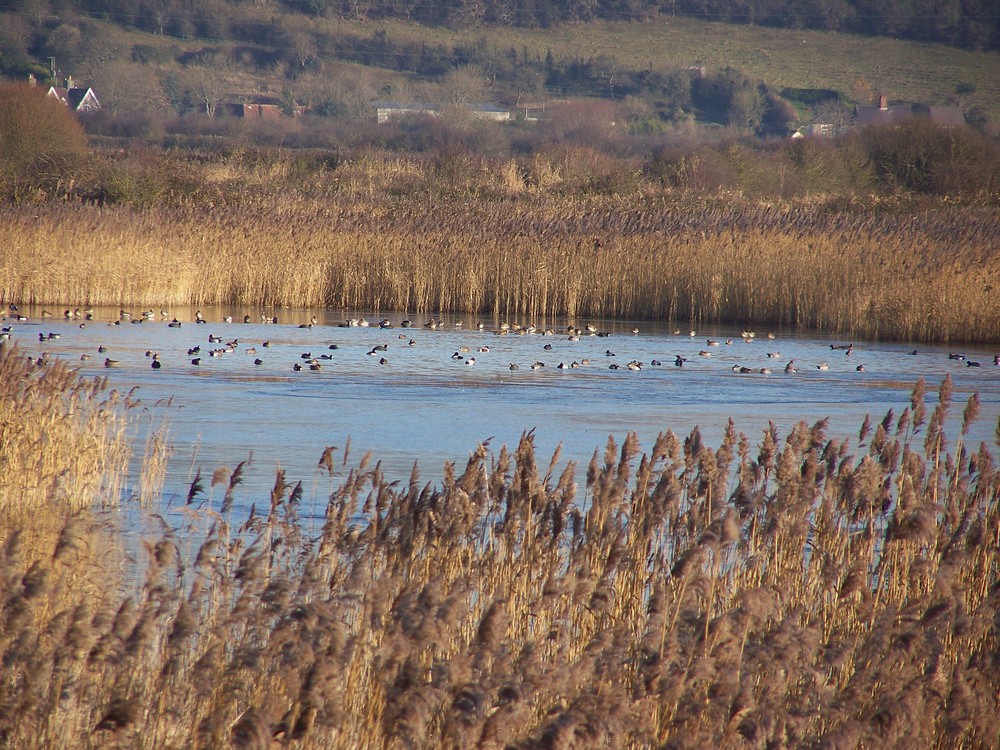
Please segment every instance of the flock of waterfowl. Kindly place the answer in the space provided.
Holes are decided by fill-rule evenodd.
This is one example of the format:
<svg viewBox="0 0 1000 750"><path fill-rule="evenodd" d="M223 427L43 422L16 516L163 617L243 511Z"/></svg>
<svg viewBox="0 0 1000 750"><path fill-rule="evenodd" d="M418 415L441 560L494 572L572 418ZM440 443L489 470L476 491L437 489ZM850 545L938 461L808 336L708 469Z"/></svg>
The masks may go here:
<svg viewBox="0 0 1000 750"><path fill-rule="evenodd" d="M368 348L367 355L381 366L391 366L390 352L417 347L416 330L461 332L469 329L481 338L477 344L461 344L450 356L451 360L473 368L495 349L483 341L482 336L546 337L546 343L539 346L529 363L508 361L506 367L509 371L550 369L569 370L592 366L598 354L558 357L569 354L569 346L557 343L561 339L571 344L590 338L609 338L613 333L589 323L581 327L571 324L558 329L504 322L494 326L479 322L467 327L460 321L446 323L443 318L432 318L418 325L409 319L394 322L386 317L376 322L354 317L322 327L313 315L308 322L286 327L303 329L324 328L410 329L399 333L394 344L384 340ZM151 369L160 370L165 364L201 367L211 359L239 355L255 367L279 363L282 358L292 372L319 371L341 356L335 353L342 344L319 341L307 351L298 351L289 365L288 345L274 348L270 339L256 339L249 343L237 330L233 335L224 336L214 331L173 351L146 350ZM676 352L664 358L676 368L683 368L696 357L701 361L709 361L720 348L755 343L757 335L751 330L742 330L738 336L720 339L706 338L701 345L697 331L684 333L674 330ZM96 321L93 309L66 309L60 317L43 310L40 319L60 318L76 323L79 328L102 325L112 327L156 322L179 330L187 323L165 311L145 310L137 314L122 309L112 320ZM794 358L770 368L766 361L785 360L780 351L769 349L760 354L760 346L745 350L746 357L734 357L731 349L725 359L746 359L727 366L732 372L743 375L769 375L776 371L792 375L800 370ZM628 355L621 357L611 348L606 348L602 356L609 370L639 371L663 366L663 360L653 358L647 361ZM834 368L841 371L865 372L865 368L855 355L859 350L854 344L830 343L829 354L848 358L849 365ZM12 337L17 322L28 322L29 318L14 304L9 304L0 329L0 344ZM278 317L262 312L259 317L243 315L242 324L279 325ZM62 334L55 331L37 333L39 344L55 348ZM102 343L97 349L107 368L119 366L120 360ZM983 363L960 353L950 353L947 358L968 367L980 367ZM807 369L830 371L832 358L813 362ZM210 322L199 309L189 323L208 326ZM239 325L231 315L223 315L216 322L217 326ZM51 353L46 348L37 359L43 362ZM639 328L632 328L624 336L640 334ZM1000 355L994 355L992 364L1000 367ZM79 356L84 362L92 357L85 352ZM324 346L323 353L313 353L316 346ZM769 342L775 339L774 334L766 334ZM917 349L908 353L917 356Z"/></svg>

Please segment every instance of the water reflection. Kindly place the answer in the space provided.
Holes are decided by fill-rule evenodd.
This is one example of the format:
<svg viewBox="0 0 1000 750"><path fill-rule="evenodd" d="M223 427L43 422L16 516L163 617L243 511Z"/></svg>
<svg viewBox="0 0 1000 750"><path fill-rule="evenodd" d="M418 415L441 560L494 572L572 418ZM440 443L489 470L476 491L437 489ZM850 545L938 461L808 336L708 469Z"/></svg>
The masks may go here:
<svg viewBox="0 0 1000 750"><path fill-rule="evenodd" d="M416 461L423 481L439 480L445 460L462 464L478 443L488 440L492 451L515 446L522 432L532 429L543 460L561 446L562 460L586 464L611 436L619 443L632 430L646 449L667 428L684 437L697 425L707 445L718 445L730 417L755 445L770 420L784 433L796 422L829 419L828 434L855 439L866 413L879 420L891 409L900 415L919 376L928 379L929 405L946 373L954 378L956 399L948 434L954 441L965 400L975 391L981 396L982 416L966 440L973 445L985 440L992 448L1000 407L1000 367L993 365L994 352L984 348L964 347L965 360L950 358L955 349L910 344L847 342L802 332L760 330L746 343L738 326L678 332L669 326L625 321L534 321L536 333L495 333L505 321L455 316L411 317L412 327L401 327L405 314L390 314L391 329L377 327L384 316L354 312L266 311L264 324L260 310L202 309L206 324L195 324L195 309L157 311L143 324L121 319L118 310L95 310L91 321L42 316L39 309L25 310L27 321L6 321L26 355L65 358L87 375L107 376L115 388L135 391L141 403L134 429L139 461L147 432L166 423L173 450L165 484L167 500L180 505L198 467L209 478L215 468L251 459L236 501L246 507L267 497L278 466L292 482L304 480L304 515L321 510L335 481L316 469L325 446L336 446L339 460L349 444L348 469L370 450L388 478L406 482ZM367 317L373 325L341 327L347 319ZM783 372L789 360L799 369L794 375ZM116 368L104 368L106 356L120 362ZM573 341L566 326L582 329ZM162 367L151 367L154 352ZM212 349L232 349L213 357Z"/></svg>

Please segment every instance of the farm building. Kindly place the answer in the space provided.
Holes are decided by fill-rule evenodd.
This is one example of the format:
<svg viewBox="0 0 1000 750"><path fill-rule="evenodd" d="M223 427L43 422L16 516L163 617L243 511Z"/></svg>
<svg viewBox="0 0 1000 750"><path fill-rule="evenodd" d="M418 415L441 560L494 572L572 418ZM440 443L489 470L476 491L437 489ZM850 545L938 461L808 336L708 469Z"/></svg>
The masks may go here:
<svg viewBox="0 0 1000 750"><path fill-rule="evenodd" d="M410 116L441 116L451 109L458 111L467 111L474 117L485 120L498 121L506 121L511 119L510 111L490 104L450 105L435 103L404 103L389 101L378 101L373 103L377 123L382 124L392 120Z"/></svg>

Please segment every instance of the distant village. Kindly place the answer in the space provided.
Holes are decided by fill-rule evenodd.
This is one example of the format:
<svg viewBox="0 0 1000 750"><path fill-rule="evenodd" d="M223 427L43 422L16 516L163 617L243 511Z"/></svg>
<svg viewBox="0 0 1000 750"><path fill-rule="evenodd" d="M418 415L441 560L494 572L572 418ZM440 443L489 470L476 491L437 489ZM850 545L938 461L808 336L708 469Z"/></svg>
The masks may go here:
<svg viewBox="0 0 1000 750"><path fill-rule="evenodd" d="M881 94L875 104L860 104L855 106L852 120L845 123L838 123L820 118L793 131L791 138L802 138L807 136L832 137L844 131L859 127L896 124L915 118L924 118L941 127L960 127L966 125L965 114L960 106L931 106L915 103L891 104L887 95ZM545 106L541 104L523 106L513 110L487 103L465 104L450 104L431 102L373 101L371 105L373 118L376 123L383 124L411 117L445 117L461 115L487 121L504 122L519 117L527 121L542 120L545 116ZM300 115L300 110L289 112L276 99L256 96L242 97L244 101L225 103L221 109L227 116L248 119L271 120ZM62 86L49 85L47 94L78 113L86 113L102 109L97 93L91 87L78 85L70 75L62 80ZM28 82L34 86L40 85L35 76L31 75Z"/></svg>

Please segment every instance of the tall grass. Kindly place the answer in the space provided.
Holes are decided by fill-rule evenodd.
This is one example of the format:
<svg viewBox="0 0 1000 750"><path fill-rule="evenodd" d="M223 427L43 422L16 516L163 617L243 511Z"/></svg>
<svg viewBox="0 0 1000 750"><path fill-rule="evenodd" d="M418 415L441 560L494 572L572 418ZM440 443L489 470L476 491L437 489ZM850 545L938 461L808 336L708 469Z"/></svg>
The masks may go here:
<svg viewBox="0 0 1000 750"><path fill-rule="evenodd" d="M23 356L17 348L0 350L0 516L9 521L38 520L38 508L43 507L54 513L72 512L95 506L114 507L119 503L130 454L125 432L126 422L119 407L128 397L116 391L108 391L106 380L83 381L63 362Z"/></svg>
<svg viewBox="0 0 1000 750"><path fill-rule="evenodd" d="M230 194L222 209L198 204L143 208L56 204L1 209L6 247L0 258L0 299L49 305L172 306L226 305L473 313L500 316L598 316L683 322L810 327L849 337L986 343L1000 340L998 211L991 203L899 198L808 198L777 202L734 195L708 196L660 189L619 194L565 194L533 185L534 176L503 164L445 192L411 164L405 169L351 165L316 193L268 190L264 185Z"/></svg>
<svg viewBox="0 0 1000 750"><path fill-rule="evenodd" d="M199 477L191 487L188 522L209 528L199 549L185 555L185 531L168 529L146 542L146 558L96 591L68 585L103 549L90 540L86 513L68 521L53 551L26 550L10 520L0 550L0 738L9 747L459 748L861 746L990 747L1000 732L998 651L1000 476L988 447L963 444L979 401L965 403L959 436L944 434L954 394L946 379L930 405L921 380L902 414L863 424L856 443L827 436L824 423L796 425L785 437L770 426L756 444L730 426L718 447L665 431L645 453L634 436L596 452L584 473L537 455L530 433L513 449L478 446L463 466L446 465L441 485L391 481L367 455L358 465L324 450L316 472L329 475L332 487L321 532L311 539L297 519L301 487L279 471L272 492L242 524L229 510L240 472L216 472L212 484L228 485L222 504L208 504Z"/></svg>

